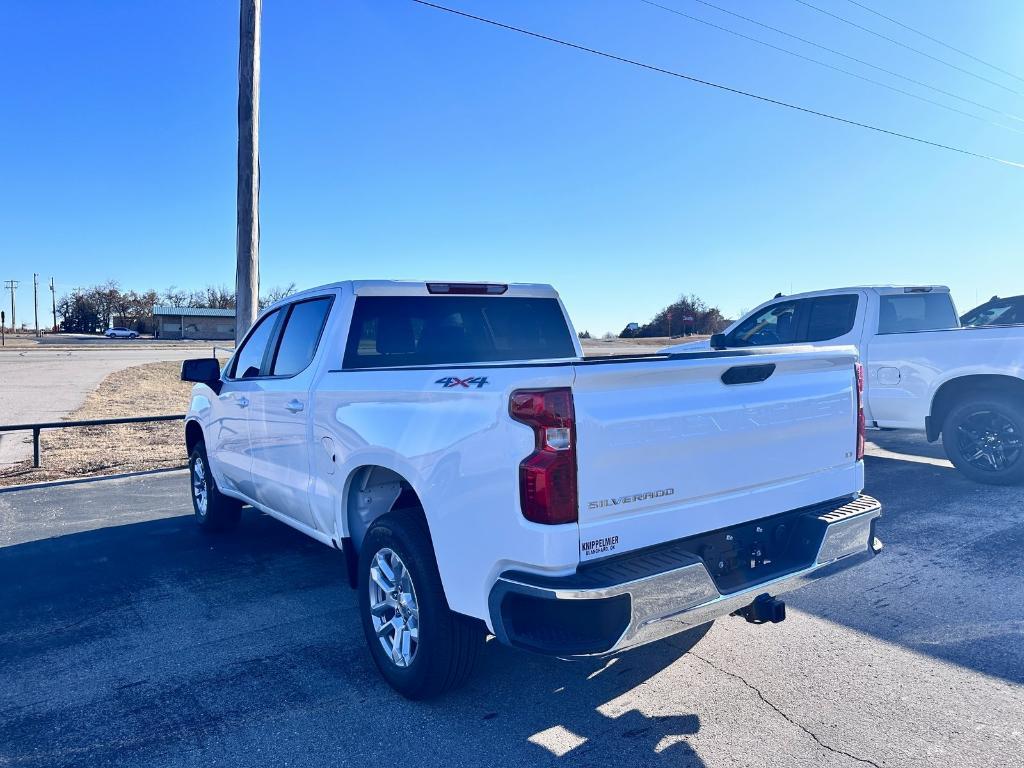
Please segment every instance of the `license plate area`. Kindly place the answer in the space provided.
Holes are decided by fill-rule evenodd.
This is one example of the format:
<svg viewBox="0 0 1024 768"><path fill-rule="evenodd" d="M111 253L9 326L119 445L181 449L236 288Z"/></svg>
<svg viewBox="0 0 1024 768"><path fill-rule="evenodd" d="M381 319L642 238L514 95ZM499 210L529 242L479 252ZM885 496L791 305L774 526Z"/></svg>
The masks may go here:
<svg viewBox="0 0 1024 768"><path fill-rule="evenodd" d="M725 595L813 565L823 539L826 526L814 513L796 511L733 526L691 538L688 542L692 551L701 559L720 593Z"/></svg>

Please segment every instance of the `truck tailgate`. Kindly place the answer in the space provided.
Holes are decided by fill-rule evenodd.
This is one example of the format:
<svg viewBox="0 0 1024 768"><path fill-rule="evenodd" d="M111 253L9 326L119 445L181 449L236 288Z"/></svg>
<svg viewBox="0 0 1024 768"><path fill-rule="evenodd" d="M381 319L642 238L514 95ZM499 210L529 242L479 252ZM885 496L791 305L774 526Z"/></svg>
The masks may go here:
<svg viewBox="0 0 1024 768"><path fill-rule="evenodd" d="M579 519L582 560L611 555L853 494L862 488L863 465L856 461L857 398L852 347L753 354L709 353L671 359L583 364L576 367L573 388L577 435Z"/></svg>

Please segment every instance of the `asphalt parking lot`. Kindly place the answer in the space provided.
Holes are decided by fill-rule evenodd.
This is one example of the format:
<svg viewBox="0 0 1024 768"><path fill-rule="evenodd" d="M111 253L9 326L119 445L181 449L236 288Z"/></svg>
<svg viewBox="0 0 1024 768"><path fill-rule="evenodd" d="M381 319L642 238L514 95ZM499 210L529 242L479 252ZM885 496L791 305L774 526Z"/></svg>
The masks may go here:
<svg viewBox="0 0 1024 768"><path fill-rule="evenodd" d="M878 532L887 549L870 563L790 595L787 621L757 628L738 619L720 620L693 652L681 658L671 639L603 662L566 664L488 644L480 670L467 687L440 701L413 704L397 697L378 677L363 646L354 594L344 585L340 555L251 510L238 531L226 537L204 537L191 523L185 474L173 473L0 494L0 766L94 766L477 766L1024 766L1024 489L985 487L967 482L918 438L883 432L868 463L868 491L886 504Z"/></svg>

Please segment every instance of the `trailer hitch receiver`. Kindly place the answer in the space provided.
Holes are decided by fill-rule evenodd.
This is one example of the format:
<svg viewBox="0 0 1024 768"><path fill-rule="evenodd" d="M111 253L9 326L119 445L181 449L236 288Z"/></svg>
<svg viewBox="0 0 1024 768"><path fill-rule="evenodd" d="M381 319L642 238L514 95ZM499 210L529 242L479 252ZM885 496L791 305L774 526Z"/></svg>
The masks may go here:
<svg viewBox="0 0 1024 768"><path fill-rule="evenodd" d="M755 598L751 604L737 611L733 615L741 616L748 622L753 624L776 623L783 621L786 617L785 602L764 593Z"/></svg>

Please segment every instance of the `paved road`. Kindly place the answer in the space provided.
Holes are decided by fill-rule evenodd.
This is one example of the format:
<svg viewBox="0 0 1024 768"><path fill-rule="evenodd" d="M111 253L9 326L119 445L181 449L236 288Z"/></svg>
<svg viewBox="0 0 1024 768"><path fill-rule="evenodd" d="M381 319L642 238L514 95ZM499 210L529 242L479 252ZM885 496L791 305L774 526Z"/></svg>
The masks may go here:
<svg viewBox="0 0 1024 768"><path fill-rule="evenodd" d="M340 555L259 514L247 512L239 531L224 537L203 537L191 523L183 473L0 494L0 765L37 766L509 766L890 766L1024 767L1024 490L974 486L930 453L920 440L874 435L886 454L868 457L869 490L887 504L879 529L887 550L872 562L793 594L787 622L757 628L738 619L721 619L691 654L681 657L670 639L603 663L563 663L488 644L481 667L469 686L441 701L416 705L398 698L379 680L364 649L353 594L344 586Z"/></svg>
<svg viewBox="0 0 1024 768"><path fill-rule="evenodd" d="M102 339L96 346L85 345L80 348L8 350L0 353L0 424L59 420L82 404L88 394L110 373L127 367L152 362L183 359L210 354L211 346L129 346L133 342ZM0 467L31 457L31 436L24 433L0 434Z"/></svg>

